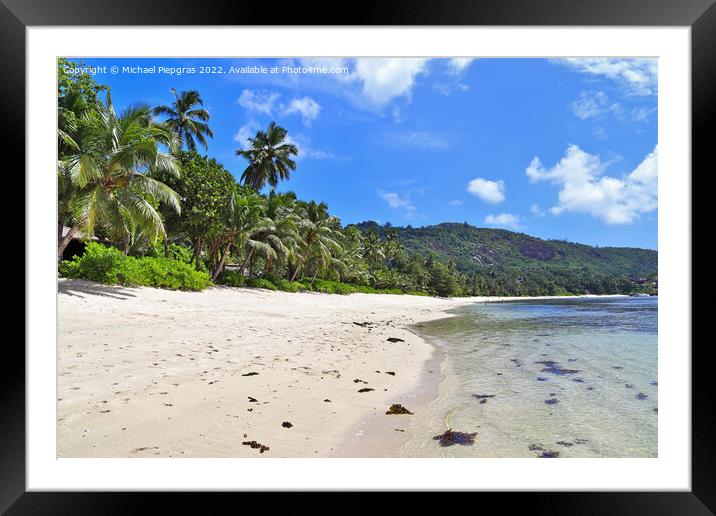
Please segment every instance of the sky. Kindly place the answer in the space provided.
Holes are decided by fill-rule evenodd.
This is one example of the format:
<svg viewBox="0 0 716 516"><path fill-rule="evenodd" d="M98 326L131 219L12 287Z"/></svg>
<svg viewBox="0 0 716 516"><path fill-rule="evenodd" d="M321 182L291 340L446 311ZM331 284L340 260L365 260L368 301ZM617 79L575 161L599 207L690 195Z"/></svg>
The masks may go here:
<svg viewBox="0 0 716 516"><path fill-rule="evenodd" d="M135 103L171 104L171 90L199 90L215 135L206 152L239 178L248 164L235 151L249 144L247 138L274 121L288 130L288 139L299 147L296 169L277 190L295 192L300 199L323 201L344 224L373 220L381 224L418 227L446 222L465 222L480 227L498 227L550 239L561 239L593 245L657 248L657 60L617 58L529 59L310 58L262 59L73 59L90 67L96 81L108 85L117 111Z"/></svg>

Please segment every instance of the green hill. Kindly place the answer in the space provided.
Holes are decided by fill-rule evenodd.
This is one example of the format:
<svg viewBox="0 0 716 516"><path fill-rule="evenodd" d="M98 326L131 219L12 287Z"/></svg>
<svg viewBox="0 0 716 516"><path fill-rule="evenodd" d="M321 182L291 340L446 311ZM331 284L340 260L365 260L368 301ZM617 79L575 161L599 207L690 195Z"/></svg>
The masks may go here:
<svg viewBox="0 0 716 516"><path fill-rule="evenodd" d="M374 222L364 222L356 225L363 232L375 231L382 237L392 233L407 251L451 265L466 278L466 284L477 283L480 290L495 295L517 292L526 295L541 293L557 294L564 293L656 293L657 283L658 253L654 250L616 247L596 247L563 241L541 239L524 234L501 229L477 228L464 223L446 223L418 228L381 226Z"/></svg>

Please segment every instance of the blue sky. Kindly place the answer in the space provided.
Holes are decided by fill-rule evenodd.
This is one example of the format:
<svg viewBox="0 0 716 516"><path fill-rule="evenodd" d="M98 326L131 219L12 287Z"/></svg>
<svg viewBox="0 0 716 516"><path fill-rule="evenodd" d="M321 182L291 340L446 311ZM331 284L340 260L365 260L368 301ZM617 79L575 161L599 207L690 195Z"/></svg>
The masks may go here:
<svg viewBox="0 0 716 516"><path fill-rule="evenodd" d="M481 227L500 227L538 236L605 246L657 247L657 87L656 60L612 58L550 59L90 59L74 60L98 68L94 79L110 86L115 106L120 109L134 103L167 104L173 100L170 90L198 89L210 114L215 136L207 151L238 178L247 164L234 153L252 135L273 120L287 128L289 137L300 149L297 170L278 190L295 192L300 198L324 201L345 224L369 220L396 225L424 226L448 221L465 222ZM199 73L202 66L221 67L221 73ZM156 67L149 70L122 71L125 66ZM194 68L178 74L176 68Z"/></svg>

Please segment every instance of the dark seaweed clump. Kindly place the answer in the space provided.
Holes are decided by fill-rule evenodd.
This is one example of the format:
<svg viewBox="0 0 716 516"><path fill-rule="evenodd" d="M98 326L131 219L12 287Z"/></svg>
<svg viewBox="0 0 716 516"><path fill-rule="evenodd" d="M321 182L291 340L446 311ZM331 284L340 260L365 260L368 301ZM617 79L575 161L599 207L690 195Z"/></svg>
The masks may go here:
<svg viewBox="0 0 716 516"><path fill-rule="evenodd" d="M410 415L414 414L400 404L392 404L389 409L386 413L386 415L400 415L404 414Z"/></svg>
<svg viewBox="0 0 716 516"><path fill-rule="evenodd" d="M454 431L449 429L442 434L433 437L434 440L438 440L442 447L448 447L457 444L465 446L474 444L477 433L467 433Z"/></svg>
<svg viewBox="0 0 716 516"><path fill-rule="evenodd" d="M561 452L557 451L547 450L542 453L542 454L537 457L540 458L558 458Z"/></svg>
<svg viewBox="0 0 716 516"><path fill-rule="evenodd" d="M393 337L389 337L388 339L387 337L387 341L393 343L402 342L406 342L402 339Z"/></svg>
<svg viewBox="0 0 716 516"><path fill-rule="evenodd" d="M357 391L360 393L363 393L373 391L375 390L372 388L363 388Z"/></svg>
<svg viewBox="0 0 716 516"><path fill-rule="evenodd" d="M250 372L248 373L240 375L246 377L258 375L260 373L254 372Z"/></svg>
<svg viewBox="0 0 716 516"><path fill-rule="evenodd" d="M639 400L644 400L648 398L649 397L645 394L641 392L634 397Z"/></svg>
<svg viewBox="0 0 716 516"><path fill-rule="evenodd" d="M534 362L546 366L540 371L556 375L575 374L580 372L580 370L571 369L563 368L556 362L551 360L546 360L542 361Z"/></svg>
<svg viewBox="0 0 716 516"><path fill-rule="evenodd" d="M259 449L261 453L265 453L264 452L269 450L270 448L269 447L257 442L258 441L252 440L254 441L246 441L242 442L242 445L246 445L251 447L253 449Z"/></svg>
<svg viewBox="0 0 716 516"><path fill-rule="evenodd" d="M286 428L290 428L293 427L293 424L287 421L285 421L282 423L282 427Z"/></svg>

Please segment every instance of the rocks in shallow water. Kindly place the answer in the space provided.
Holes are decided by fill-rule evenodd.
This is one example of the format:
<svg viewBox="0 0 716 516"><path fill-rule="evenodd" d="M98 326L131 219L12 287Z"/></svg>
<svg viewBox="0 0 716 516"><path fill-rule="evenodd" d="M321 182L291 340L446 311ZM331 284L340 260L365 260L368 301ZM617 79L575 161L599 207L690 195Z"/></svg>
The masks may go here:
<svg viewBox="0 0 716 516"><path fill-rule="evenodd" d="M449 429L442 434L433 437L434 440L439 440L440 446L445 447L451 446L456 444L465 446L474 444L477 433L467 433L454 431Z"/></svg>
<svg viewBox="0 0 716 516"><path fill-rule="evenodd" d="M656 407L652 409L654 413L658 413L658 407L657 409Z"/></svg>
<svg viewBox="0 0 716 516"><path fill-rule="evenodd" d="M649 397L645 394L641 392L634 397L639 400L644 400L648 398Z"/></svg>
<svg viewBox="0 0 716 516"><path fill-rule="evenodd" d="M585 444L588 442L590 442L586 439L579 438L573 440L574 444L577 444L582 445L580 444Z"/></svg>
<svg viewBox="0 0 716 516"><path fill-rule="evenodd" d="M613 366L612 368L616 370L620 370L624 368L621 366Z"/></svg>
<svg viewBox="0 0 716 516"><path fill-rule="evenodd" d="M535 378L537 382L538 381L543 382L550 380L549 379L545 377L541 377L539 376Z"/></svg>
<svg viewBox="0 0 716 516"><path fill-rule="evenodd" d="M389 342L393 343L402 342L406 342L402 339L393 337L390 337L386 339Z"/></svg>
<svg viewBox="0 0 716 516"><path fill-rule="evenodd" d="M515 358L509 360L513 363L515 367L520 367L522 366L522 362L518 359L513 359Z"/></svg>
<svg viewBox="0 0 716 516"><path fill-rule="evenodd" d="M527 448L531 451L542 451L545 449L539 444L530 444Z"/></svg>
<svg viewBox="0 0 716 516"><path fill-rule="evenodd" d="M360 393L363 393L373 391L375 390L372 388L363 388L357 391Z"/></svg>
<svg viewBox="0 0 716 516"><path fill-rule="evenodd" d="M564 441L557 441L556 444L566 447L572 447L574 444L575 443Z"/></svg>
<svg viewBox="0 0 716 516"><path fill-rule="evenodd" d="M625 384L625 388L630 389L632 389L634 387L633 384Z"/></svg>
<svg viewBox="0 0 716 516"><path fill-rule="evenodd" d="M581 372L580 370L563 368L555 361L552 360L536 361L535 364L540 364L546 366L540 371L556 375L560 375L575 374Z"/></svg>
<svg viewBox="0 0 716 516"><path fill-rule="evenodd" d="M557 458L561 455L559 451L545 450L543 453L538 456L538 458Z"/></svg>
<svg viewBox="0 0 716 516"><path fill-rule="evenodd" d="M551 398L544 401L545 404L552 405L559 403L559 400L555 398Z"/></svg>
<svg viewBox="0 0 716 516"><path fill-rule="evenodd" d="M474 394L471 396L477 400L483 400L479 403L482 403L486 401L491 398L493 398L496 396L493 394Z"/></svg>
<svg viewBox="0 0 716 516"><path fill-rule="evenodd" d="M285 421L282 423L282 427L286 428L290 428L293 427L293 424L287 421Z"/></svg>
<svg viewBox="0 0 716 516"><path fill-rule="evenodd" d="M386 415L411 415L414 414L400 404L392 404L389 409L386 413Z"/></svg>
<svg viewBox="0 0 716 516"><path fill-rule="evenodd" d="M246 441L242 442L242 445L246 445L251 447L253 449L259 449L261 454L262 454L270 449L269 447L257 442L258 441L252 440L254 441Z"/></svg>
<svg viewBox="0 0 716 516"><path fill-rule="evenodd" d="M583 383L586 381L581 378L575 378L571 381L578 383Z"/></svg>
<svg viewBox="0 0 716 516"><path fill-rule="evenodd" d="M658 382L656 381L651 381L649 384L652 386L658 386Z"/></svg>

